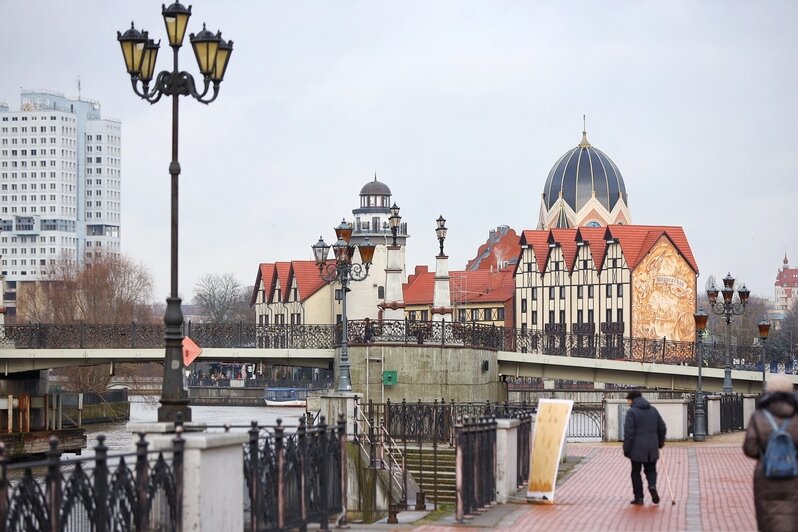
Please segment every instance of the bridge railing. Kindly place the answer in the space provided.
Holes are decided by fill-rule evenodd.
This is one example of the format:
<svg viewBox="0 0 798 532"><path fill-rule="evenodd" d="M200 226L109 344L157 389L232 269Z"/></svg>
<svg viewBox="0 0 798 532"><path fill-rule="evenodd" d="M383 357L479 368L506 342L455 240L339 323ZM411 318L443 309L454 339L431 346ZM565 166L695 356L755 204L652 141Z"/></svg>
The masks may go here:
<svg viewBox="0 0 798 532"><path fill-rule="evenodd" d="M607 327L601 335L593 333L593 327L574 327L574 331L566 333L564 325L555 324L540 330L517 329L473 322L418 321L404 320L348 320L348 338L351 345L384 344L465 346L483 349L575 357L686 365L696 365L695 344L690 342L622 336L622 328ZM43 324L4 325L0 330L0 347L12 347L21 349L114 348L163 348L164 327L160 325L138 324L134 322L126 325L100 325L80 323L71 325ZM250 348L331 349L341 344L341 325L324 324L318 325L301 324L261 325L242 323L195 323L190 321L183 324L183 333L204 348ZM732 367L761 372L761 347L732 346ZM703 358L706 367L723 367L725 362L725 344L705 344ZM771 370L794 372L794 360L771 363Z"/></svg>
<svg viewBox="0 0 798 532"><path fill-rule="evenodd" d="M5 530L55 530L70 531L93 530L100 532L122 530L182 530L183 452L185 442L178 430L172 448L156 451L149 451L143 433L136 445L136 452L109 455L104 436L99 436L93 457L61 460L58 438L52 437L45 459L33 462L10 463L0 443L0 529Z"/></svg>

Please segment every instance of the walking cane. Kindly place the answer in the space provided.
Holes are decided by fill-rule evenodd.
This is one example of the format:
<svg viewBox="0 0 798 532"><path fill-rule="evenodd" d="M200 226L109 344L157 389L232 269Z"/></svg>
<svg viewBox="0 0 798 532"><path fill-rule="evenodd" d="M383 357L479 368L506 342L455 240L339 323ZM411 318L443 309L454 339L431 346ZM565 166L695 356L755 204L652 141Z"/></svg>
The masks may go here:
<svg viewBox="0 0 798 532"><path fill-rule="evenodd" d="M673 492L665 461L664 453L662 449L660 449L660 458L662 462L663 472L664 470L667 486L668 486L669 494L672 500L672 505L675 505L676 503Z"/></svg>

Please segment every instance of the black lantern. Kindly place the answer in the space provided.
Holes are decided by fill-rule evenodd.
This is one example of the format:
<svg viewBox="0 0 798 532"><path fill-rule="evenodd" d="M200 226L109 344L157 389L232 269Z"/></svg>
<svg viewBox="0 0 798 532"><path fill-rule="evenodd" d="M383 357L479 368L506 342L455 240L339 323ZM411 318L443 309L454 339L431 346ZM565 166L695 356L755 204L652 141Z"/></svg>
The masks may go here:
<svg viewBox="0 0 798 532"><path fill-rule="evenodd" d="M448 229L444 226L446 221L441 214L437 220L436 219L437 224L436 231L436 235L439 241L440 248L440 252L439 256L444 258L444 241L446 237Z"/></svg>
<svg viewBox="0 0 798 532"><path fill-rule="evenodd" d="M187 8L177 1L166 7L162 7L162 14L165 24L170 46L177 48L181 47L183 42L187 26L187 22L191 15L191 5Z"/></svg>

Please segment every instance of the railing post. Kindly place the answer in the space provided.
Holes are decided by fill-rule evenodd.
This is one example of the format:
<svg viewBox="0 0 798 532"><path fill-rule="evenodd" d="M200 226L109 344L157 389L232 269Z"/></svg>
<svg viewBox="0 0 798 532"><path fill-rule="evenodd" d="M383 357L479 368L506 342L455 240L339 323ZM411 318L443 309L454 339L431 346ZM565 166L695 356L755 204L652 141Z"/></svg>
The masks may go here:
<svg viewBox="0 0 798 532"><path fill-rule="evenodd" d="M405 511L407 508L407 437L407 406L406 399L403 397L401 409L402 427L403 451L403 479L402 498L400 503Z"/></svg>
<svg viewBox="0 0 798 532"><path fill-rule="evenodd" d="M136 327L136 323L135 321L131 321L131 348L136 348L136 335L137 331Z"/></svg>
<svg viewBox="0 0 798 532"><path fill-rule="evenodd" d="M188 320L188 323L184 322L184 336L192 337L192 324L191 320ZM187 332L185 329L186 325L187 327Z"/></svg>
<svg viewBox="0 0 798 532"><path fill-rule="evenodd" d="M421 412L422 408L421 401L419 398L416 408L415 416L416 418L416 435L418 447L419 473L419 489L417 496L415 510L418 511L426 509L425 495L423 486L424 478L423 452L421 435L422 433L422 417Z"/></svg>
<svg viewBox="0 0 798 532"><path fill-rule="evenodd" d="M238 326L238 343L237 347L239 348L243 347L243 324L240 320Z"/></svg>
<svg viewBox="0 0 798 532"><path fill-rule="evenodd" d="M462 425L459 420L455 423L456 453L455 468L456 476L455 480L456 486L456 522L459 524L464 524L464 455Z"/></svg>
<svg viewBox="0 0 798 532"><path fill-rule="evenodd" d="M310 467L308 452L308 446L305 421L304 417L299 418L299 426L296 433L298 453L300 461L300 482L301 504L301 511L303 527L306 531L308 520L309 490L308 481L310 477L309 471ZM320 467L324 467L325 459L323 458Z"/></svg>
<svg viewBox="0 0 798 532"><path fill-rule="evenodd" d="M183 495L184 491L183 480L184 476L183 468L183 464L185 441L182 437L183 430L182 419L182 414L178 412L175 430L175 436L172 440L174 450L172 460L172 465L175 484L175 498L176 532L182 532L183 506Z"/></svg>
<svg viewBox="0 0 798 532"><path fill-rule="evenodd" d="M96 513L95 522L95 532L106 532L108 528L109 513L108 512L108 496L109 492L108 479L107 454L108 448L104 443L105 439L105 435L98 435L97 439L98 443L94 448L95 452L94 487Z"/></svg>
<svg viewBox="0 0 798 532"><path fill-rule="evenodd" d="M148 530L149 524L149 509L148 498L149 476L149 466L147 456L147 451L149 443L145 440L145 433L141 432L139 435L139 441L136 442L136 475L135 484L137 496L137 503L135 513L135 519L137 530Z"/></svg>
<svg viewBox="0 0 798 532"><path fill-rule="evenodd" d="M320 499L319 504L322 517L320 524L319 531L329 531L329 489L327 450L327 440L328 434L325 416L320 416L320 422L318 426L317 436L321 438L319 442L320 449L321 463L319 469L319 487Z"/></svg>
<svg viewBox="0 0 798 532"><path fill-rule="evenodd" d="M662 363L665 363L666 347L667 338L663 336L662 341Z"/></svg>
<svg viewBox="0 0 798 532"><path fill-rule="evenodd" d="M339 414L338 423L338 435L340 446L340 466L341 470L340 474L341 484L341 516L338 522L338 526L345 527L347 523L347 515L348 503L347 490L348 486L347 471L347 456L346 446L347 442L346 427L346 420L344 414Z"/></svg>
<svg viewBox="0 0 798 532"><path fill-rule="evenodd" d="M439 428L438 419L438 401L436 398L433 403L433 422L434 424L433 437L433 499L434 509L437 510L438 490L438 432Z"/></svg>
<svg viewBox="0 0 798 532"><path fill-rule="evenodd" d="M257 421L251 421L251 427L248 432L249 436L248 446L249 452L250 477L248 480L249 484L250 508L250 532L257 532L260 528L261 506L262 502L260 492L261 492L260 479L260 457L258 440L259 438L259 431Z"/></svg>
<svg viewBox="0 0 798 532"><path fill-rule="evenodd" d="M7 475L7 467L8 459L5 453L5 444L0 441L0 532L7 532L7 522L9 507L8 497L9 485Z"/></svg>
<svg viewBox="0 0 798 532"><path fill-rule="evenodd" d="M442 316L441 321L441 346L445 345L446 322Z"/></svg>
<svg viewBox="0 0 798 532"><path fill-rule="evenodd" d="M61 452L58 448L59 441L57 437L53 436L49 440L49 449L46 453L47 469L46 484L47 510L49 514L49 519L51 532L60 532L61 527L62 486L61 481L60 460Z"/></svg>
<svg viewBox="0 0 798 532"><path fill-rule="evenodd" d="M81 348L85 348L85 337L86 325L84 321L81 321L79 331L80 331L79 336L79 347Z"/></svg>
<svg viewBox="0 0 798 532"><path fill-rule="evenodd" d="M369 467L372 469L376 469L376 447L374 425L374 417L373 404L371 399L369 399L369 416L368 420L369 426L368 430L369 448L369 453L370 463Z"/></svg>
<svg viewBox="0 0 798 532"><path fill-rule="evenodd" d="M277 463L277 527L281 530L285 528L285 510L286 490L285 467L285 455L283 441L284 428L282 426L282 419L278 418L274 432L275 456Z"/></svg>

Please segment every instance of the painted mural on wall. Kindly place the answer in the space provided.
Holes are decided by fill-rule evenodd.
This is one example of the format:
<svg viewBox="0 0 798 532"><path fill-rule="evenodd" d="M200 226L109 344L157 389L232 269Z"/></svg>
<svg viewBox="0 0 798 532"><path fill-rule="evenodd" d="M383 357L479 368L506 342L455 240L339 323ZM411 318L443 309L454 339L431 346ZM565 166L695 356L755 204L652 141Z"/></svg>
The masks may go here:
<svg viewBox="0 0 798 532"><path fill-rule="evenodd" d="M632 336L680 341L694 341L695 336L693 315L696 303L695 274L688 264L682 257L667 238L662 236L645 258L639 262L632 275L632 310L633 314Z"/></svg>

